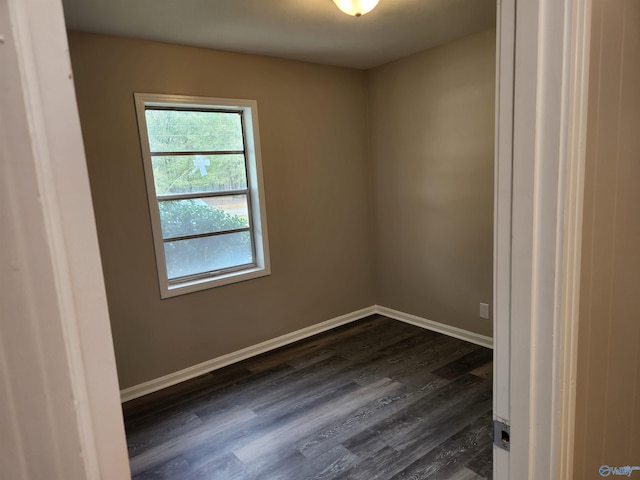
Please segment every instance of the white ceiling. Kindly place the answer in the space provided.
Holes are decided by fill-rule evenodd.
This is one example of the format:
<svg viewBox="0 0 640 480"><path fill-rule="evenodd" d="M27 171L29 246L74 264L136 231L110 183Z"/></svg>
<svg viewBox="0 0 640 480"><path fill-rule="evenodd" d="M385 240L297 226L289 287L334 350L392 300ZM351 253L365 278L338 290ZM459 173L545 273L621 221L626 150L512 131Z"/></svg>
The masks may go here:
<svg viewBox="0 0 640 480"><path fill-rule="evenodd" d="M386 63L422 50L460 38L495 26L496 0L381 0L376 9L360 18L345 15L329 0L63 0L68 29L148 39L170 43L239 52L273 56L317 63L366 69Z"/></svg>

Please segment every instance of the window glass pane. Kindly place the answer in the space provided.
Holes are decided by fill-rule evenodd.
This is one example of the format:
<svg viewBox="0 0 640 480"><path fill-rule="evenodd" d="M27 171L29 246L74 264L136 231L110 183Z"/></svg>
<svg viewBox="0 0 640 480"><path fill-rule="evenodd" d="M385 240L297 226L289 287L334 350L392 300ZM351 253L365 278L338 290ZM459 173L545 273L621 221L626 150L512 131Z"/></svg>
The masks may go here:
<svg viewBox="0 0 640 480"><path fill-rule="evenodd" d="M253 263L252 249L249 231L208 237L164 243L168 279L172 279L195 274L249 264Z"/></svg>
<svg viewBox="0 0 640 480"><path fill-rule="evenodd" d="M203 155L157 156L152 157L152 164L155 187L157 196L173 194L200 193L236 190L246 190L247 182L244 157L241 153L235 155Z"/></svg>
<svg viewBox="0 0 640 480"><path fill-rule="evenodd" d="M150 147L151 152L214 151L243 151L243 143L241 121L241 117L239 113L210 112L146 109L145 113Z"/></svg>
<svg viewBox="0 0 640 480"><path fill-rule="evenodd" d="M245 228L249 228L248 204L246 195L234 195L236 196L207 197L195 199L160 201L159 206L163 239Z"/></svg>

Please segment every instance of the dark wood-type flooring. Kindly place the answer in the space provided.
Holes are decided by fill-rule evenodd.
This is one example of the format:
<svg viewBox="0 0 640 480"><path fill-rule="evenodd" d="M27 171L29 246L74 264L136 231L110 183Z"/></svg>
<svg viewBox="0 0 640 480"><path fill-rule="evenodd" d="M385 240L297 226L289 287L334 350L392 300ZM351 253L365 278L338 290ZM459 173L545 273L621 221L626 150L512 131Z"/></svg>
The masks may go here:
<svg viewBox="0 0 640 480"><path fill-rule="evenodd" d="M491 478L492 470L492 350L376 315L230 366L124 404L124 415L133 480L167 479L174 480L288 480L325 479L345 480L448 479L462 480Z"/></svg>

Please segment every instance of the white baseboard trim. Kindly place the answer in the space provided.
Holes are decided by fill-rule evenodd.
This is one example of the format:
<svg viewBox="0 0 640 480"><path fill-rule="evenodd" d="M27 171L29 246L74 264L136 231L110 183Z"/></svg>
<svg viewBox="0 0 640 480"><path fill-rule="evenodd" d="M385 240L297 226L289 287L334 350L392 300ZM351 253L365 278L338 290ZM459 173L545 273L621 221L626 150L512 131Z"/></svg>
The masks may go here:
<svg viewBox="0 0 640 480"><path fill-rule="evenodd" d="M375 313L397 320L440 333L472 343L485 347L493 349L493 338L448 325L437 322L410 314L388 308L383 306L374 305Z"/></svg>
<svg viewBox="0 0 640 480"><path fill-rule="evenodd" d="M121 402L125 402L157 391L246 359L323 332L366 317L376 313L376 307L372 306L340 316L318 324L299 330L204 362L164 376L121 390Z"/></svg>
<svg viewBox="0 0 640 480"><path fill-rule="evenodd" d="M121 403L125 402L157 391L246 359L275 349L374 314L379 314L400 321L493 349L493 339L479 334L378 305L374 305L357 311L346 314L312 326L221 356L167 375L121 390Z"/></svg>

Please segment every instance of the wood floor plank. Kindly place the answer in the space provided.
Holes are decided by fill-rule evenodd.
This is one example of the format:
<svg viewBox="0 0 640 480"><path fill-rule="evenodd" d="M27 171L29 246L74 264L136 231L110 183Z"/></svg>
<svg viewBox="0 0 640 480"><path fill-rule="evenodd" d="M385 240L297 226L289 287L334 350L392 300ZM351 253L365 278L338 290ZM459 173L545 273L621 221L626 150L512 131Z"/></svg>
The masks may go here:
<svg viewBox="0 0 640 480"><path fill-rule="evenodd" d="M186 460L181 456L176 456L157 464L143 472L138 474L133 474L132 480L171 480L181 478L186 478L194 472Z"/></svg>
<svg viewBox="0 0 640 480"><path fill-rule="evenodd" d="M480 477L488 478L492 478L493 466L492 458L493 454L493 444L488 442L483 442L479 444L478 455L467 464L467 468L475 473ZM489 436L492 437L493 432L489 432Z"/></svg>
<svg viewBox="0 0 640 480"><path fill-rule="evenodd" d="M405 384L418 388L422 385L424 381L433 377L432 372L438 369L447 363L452 362L477 349L477 346L466 343L460 345L460 342L450 342L437 339L435 344L427 344L422 348L415 347L407 351L398 358L394 358L389 364L385 372L387 376Z"/></svg>
<svg viewBox="0 0 640 480"><path fill-rule="evenodd" d="M375 455L368 457L354 467L336 476L334 480L366 480L373 479L388 480L397 471L401 470L405 465L405 456L393 448L387 446L376 452Z"/></svg>
<svg viewBox="0 0 640 480"><path fill-rule="evenodd" d="M450 476L447 480L488 480L488 478L479 475L472 471L467 468L463 468L459 470Z"/></svg>
<svg viewBox="0 0 640 480"><path fill-rule="evenodd" d="M262 371L285 362L296 367L303 367L307 365L328 352L333 353L365 347L377 339L381 339L390 335L396 335L401 332L415 333L408 330L399 322L389 322L388 318L377 315L373 315L354 324L348 324L312 337L244 361L242 366L256 372Z"/></svg>
<svg viewBox="0 0 640 480"><path fill-rule="evenodd" d="M315 477L318 473L318 469L302 455L299 452L293 451L286 454L260 457L258 461L253 462L248 466L248 470L257 478L275 480L284 480L299 479L303 480Z"/></svg>
<svg viewBox="0 0 640 480"><path fill-rule="evenodd" d="M360 458L365 459L375 456L379 452L386 448L390 447L381 436L377 432L378 425L374 425L359 432L349 437L347 440L343 441L343 445Z"/></svg>
<svg viewBox="0 0 640 480"><path fill-rule="evenodd" d="M175 399L165 402L155 398L163 392L157 392L147 396L152 407L125 417L125 426L128 431L143 430L156 424L159 418L165 418L180 412L188 412L214 401L218 402L222 398L227 398L229 394L233 395L242 387L248 388L256 382L256 378L263 382L267 382L272 378L276 378L294 369L286 364L281 364L265 372L261 372L258 378L249 371L249 375L243 374L234 380L229 379L226 368L206 375L210 377L208 386L200 388L192 393L187 393ZM215 373L219 373L224 376L224 381L218 381ZM126 403L123 410L129 410ZM245 369L240 369L245 373Z"/></svg>
<svg viewBox="0 0 640 480"><path fill-rule="evenodd" d="M339 474L347 470L360 462L360 458L347 449L342 445L337 445L324 453L313 458L311 462L318 470L317 474L313 475L313 480L330 480L334 478Z"/></svg>
<svg viewBox="0 0 640 480"><path fill-rule="evenodd" d="M225 436L239 425L247 422L256 417L255 413L240 406L237 410L228 413L226 416L215 423L204 424L177 437L171 437L165 441L161 441L156 445L130 458L131 471L135 474L142 472L150 468L156 464L165 462L176 455L203 443L215 435Z"/></svg>
<svg viewBox="0 0 640 480"><path fill-rule="evenodd" d="M304 417L315 407L328 403L327 399L318 398L314 405L309 405L310 411L291 411L285 410L273 415L260 415L251 421L236 425L234 429L224 435L216 435L202 440L199 444L188 449L184 454L190 463L196 467L203 463L230 452L260 438L267 436L278 429L297 421L304 421ZM331 392L331 394L340 398L358 390L359 386L353 382ZM210 421L215 422L217 417L213 416Z"/></svg>
<svg viewBox="0 0 640 480"><path fill-rule="evenodd" d="M255 477L248 472L244 464L231 453L215 457L215 460L205 463L198 468L193 468L193 472L186 476L183 480L256 480Z"/></svg>
<svg viewBox="0 0 640 480"><path fill-rule="evenodd" d="M323 405L315 409L306 417L284 425L271 431L262 437L234 450L234 454L246 464L255 462L257 458L276 454L279 449L286 449L288 445L297 443L304 437L315 434L316 431L325 427L339 417L347 415L370 401L378 395L385 395L397 390L401 385L389 379L383 379L378 382L356 390L353 395L346 397L338 404L332 403Z"/></svg>
<svg viewBox="0 0 640 480"><path fill-rule="evenodd" d="M395 442L402 440L404 434L412 429L419 428L419 424L423 419L428 423L433 417L441 412L445 412L450 404L463 401L471 395L476 393L475 389L483 391L487 388L478 377L466 376L447 384L436 390L430 395L418 400L390 416L382 419L376 424L376 428L370 430L370 434L383 439L385 443L390 441ZM358 435L346 443L347 447L352 448L353 444L365 441L362 435Z"/></svg>
<svg viewBox="0 0 640 480"><path fill-rule="evenodd" d="M493 377L493 362L491 361L471 371L470 373L479 377L491 380Z"/></svg>
<svg viewBox="0 0 640 480"><path fill-rule="evenodd" d="M153 423L148 423L144 429L135 429L130 427L127 433L128 456L133 457L144 451L148 450L159 444L168 440L190 432L204 423L198 416L191 412L186 412L178 411L166 416L162 415L157 417L157 421Z"/></svg>
<svg viewBox="0 0 640 480"><path fill-rule="evenodd" d="M340 444L353 438L369 428L376 426L391 416L406 409L413 404L436 390L445 382L441 379L434 378L419 390L402 388L393 395L383 396L355 411L351 415L340 417L336 422L308 437L300 444L296 445L297 449L310 458L320 455L336 444Z"/></svg>
<svg viewBox="0 0 640 480"><path fill-rule="evenodd" d="M424 412L417 416L415 421L409 427L399 430L394 428L393 435L388 437L387 443L399 451L410 448L419 443L423 448L427 443L436 444L446 438L447 433L454 432L468 423L470 418L474 418L481 413L491 410L492 402L492 389L490 385L481 383L468 388L468 390L456 397L447 399L438 396L432 401L430 396L423 404Z"/></svg>
<svg viewBox="0 0 640 480"><path fill-rule="evenodd" d="M146 419L156 417L169 409L173 411L186 408L183 403L223 388L231 383L237 383L240 379L250 376L252 372L237 364L195 378L166 388L157 392L126 402L123 406L123 415L128 424L142 422Z"/></svg>
<svg viewBox="0 0 640 480"><path fill-rule="evenodd" d="M439 350L450 348L456 350L456 345L432 336L424 340L420 345L408 345L401 350L397 349L398 345L403 346L413 338L403 339L390 345L394 349L383 348L375 355L370 355L358 364L359 375L355 378L356 382L364 384L373 379L392 376L412 378L422 372L426 374L431 372L430 363L436 362L439 357ZM452 358L451 361L464 355L461 354ZM407 375L402 374L408 369Z"/></svg>
<svg viewBox="0 0 640 480"><path fill-rule="evenodd" d="M478 455L477 447L483 443L487 444L491 441L492 423L492 417L491 412L487 412L434 448L393 477L392 480L400 480L408 478L415 480L446 480L460 470Z"/></svg>
<svg viewBox="0 0 640 480"><path fill-rule="evenodd" d="M442 367L434 371L433 373L444 378L453 379L458 377L492 361L493 356L491 350L483 348L478 348L478 349Z"/></svg>
<svg viewBox="0 0 640 480"><path fill-rule="evenodd" d="M490 411L491 407L490 388L482 380L474 381L468 375L471 382L467 390L477 389L480 396L462 394L462 389L449 389L449 393L456 390L458 394L448 395L439 395L426 401L414 404L407 412L403 412L386 420L375 430L370 431L382 439L388 446L370 456L363 458L363 462L337 478L355 480L365 480L369 478L390 478L447 439L450 435L464 427L468 422L467 416L471 414L473 419L483 412ZM352 440L343 443L347 448L352 449ZM360 452L360 457L365 456Z"/></svg>
<svg viewBox="0 0 640 480"><path fill-rule="evenodd" d="M376 315L201 376L190 381L127 403L123 406L131 466L135 479L210 480L334 480L341 479L386 480L435 471L430 478L478 479L491 477L491 439L475 446L470 440L480 429L479 419L491 414L491 350ZM444 451L456 453L451 460L429 457Z"/></svg>
<svg viewBox="0 0 640 480"><path fill-rule="evenodd" d="M258 412L264 410L285 399L291 401L292 394L298 396L308 393L308 389L319 383L331 382L329 389L351 382L350 378L338 375L343 370L348 368L348 363L345 359L338 357L331 357L317 364L300 370L290 369L282 369L278 375L255 375L250 382L237 385L233 388L220 392L216 396L195 407L199 417L204 419L212 415L217 415L221 409L241 402L246 407Z"/></svg>

